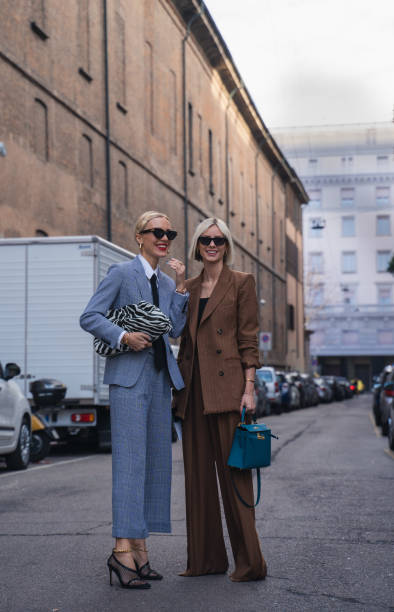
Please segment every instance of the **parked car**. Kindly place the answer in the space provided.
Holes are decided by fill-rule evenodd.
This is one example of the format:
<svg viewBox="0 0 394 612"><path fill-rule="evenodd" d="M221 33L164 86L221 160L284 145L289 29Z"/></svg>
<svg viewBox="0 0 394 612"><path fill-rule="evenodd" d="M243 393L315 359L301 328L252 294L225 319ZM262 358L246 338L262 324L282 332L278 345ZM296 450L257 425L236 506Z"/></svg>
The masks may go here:
<svg viewBox="0 0 394 612"><path fill-rule="evenodd" d="M270 403L268 399L268 392L267 387L263 379L256 376L254 386L254 391L256 408L255 415L257 419L263 416L267 416L271 413Z"/></svg>
<svg viewBox="0 0 394 612"><path fill-rule="evenodd" d="M297 387L292 380L290 376L283 372L276 372L279 381L279 385L281 393L281 399L282 407L286 410L290 410L295 409L300 407L300 395L299 391Z"/></svg>
<svg viewBox="0 0 394 612"><path fill-rule="evenodd" d="M319 377L315 377L313 380L319 395L319 401L324 403L328 403L332 401L334 396L332 388L328 384L323 378Z"/></svg>
<svg viewBox="0 0 394 612"><path fill-rule="evenodd" d="M299 408L305 408L307 404L306 403L306 392L305 383L301 376L298 372L294 371L287 374L286 376L289 381L295 386L298 391L299 395Z"/></svg>
<svg viewBox="0 0 394 612"><path fill-rule="evenodd" d="M372 405L372 410L376 426L381 426L380 407L380 402L381 380L383 375L383 371L380 375L373 377L372 396L373 400Z"/></svg>
<svg viewBox="0 0 394 612"><path fill-rule="evenodd" d="M394 371L391 376L391 380L385 383L383 390L384 394L384 399L382 405L386 405L388 414L387 423L387 431L389 448L394 451ZM386 410L384 408L384 413Z"/></svg>
<svg viewBox="0 0 394 612"><path fill-rule="evenodd" d="M334 401L341 401L345 399L345 390L343 386L338 383L340 382L337 381L335 376L324 375L326 376L321 377L325 380L332 390L333 394L334 398L333 396Z"/></svg>
<svg viewBox="0 0 394 612"><path fill-rule="evenodd" d="M18 365L14 363L8 363L3 371L3 369L0 363L0 456L4 457L8 468L16 470L27 469L30 459L31 425L31 409L28 401L21 391L16 382L11 379L20 374L20 369Z"/></svg>
<svg viewBox="0 0 394 612"><path fill-rule="evenodd" d="M270 404L271 410L273 412L280 414L282 410L281 398L281 394L279 386L279 381L274 368L272 367L265 366L255 371L257 377L261 380L265 382L267 389L267 397Z"/></svg>
<svg viewBox="0 0 394 612"><path fill-rule="evenodd" d="M351 384L349 380L347 378L340 376L335 376L336 380L339 385L343 388L345 399L349 399L353 397L354 393L354 392L351 388Z"/></svg>
<svg viewBox="0 0 394 612"><path fill-rule="evenodd" d="M374 386L373 390L374 394L373 405L373 409L375 420L376 425L381 427L383 435L388 435L388 415L385 417L383 417L382 410L382 401L384 386L389 379L394 369L394 365L388 364L383 370L380 375L379 380Z"/></svg>
<svg viewBox="0 0 394 612"><path fill-rule="evenodd" d="M303 381L305 390L305 406L317 406L319 402L319 395L311 375L303 373L300 376Z"/></svg>
<svg viewBox="0 0 394 612"><path fill-rule="evenodd" d="M389 422L392 418L392 409L394 394L394 366L387 366L384 370L384 375L382 378L382 383L380 393L379 406L381 427L383 435L389 435L389 430L392 431L392 426Z"/></svg>

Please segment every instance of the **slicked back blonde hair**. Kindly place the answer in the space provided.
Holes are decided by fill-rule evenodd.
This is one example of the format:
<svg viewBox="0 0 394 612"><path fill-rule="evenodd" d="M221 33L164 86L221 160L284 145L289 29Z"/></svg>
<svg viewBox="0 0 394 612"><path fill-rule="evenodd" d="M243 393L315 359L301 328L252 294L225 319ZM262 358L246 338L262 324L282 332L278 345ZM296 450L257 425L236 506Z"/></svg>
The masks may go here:
<svg viewBox="0 0 394 612"><path fill-rule="evenodd" d="M169 217L165 214L161 212L150 210L152 211L147 211L141 214L136 223L135 230L135 237L142 231L146 228L147 224L153 219L158 218L166 218L170 223Z"/></svg>
<svg viewBox="0 0 394 612"><path fill-rule="evenodd" d="M233 264L234 254L234 247L232 237L229 229L226 223L220 219L211 217L206 219L199 223L193 235L189 252L189 258L198 261L202 260L198 247L198 239L207 229L213 225L217 226L227 240L227 246L223 261L228 265Z"/></svg>

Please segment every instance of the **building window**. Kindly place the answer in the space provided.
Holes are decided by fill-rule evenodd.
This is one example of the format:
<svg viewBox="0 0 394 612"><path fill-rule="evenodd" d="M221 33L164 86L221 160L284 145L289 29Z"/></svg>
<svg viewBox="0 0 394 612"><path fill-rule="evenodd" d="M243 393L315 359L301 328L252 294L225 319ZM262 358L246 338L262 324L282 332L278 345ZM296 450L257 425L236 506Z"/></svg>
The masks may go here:
<svg viewBox="0 0 394 612"><path fill-rule="evenodd" d="M391 256L391 252L387 250L383 251L384 250L380 251L377 251L377 272L387 272L387 270Z"/></svg>
<svg viewBox="0 0 394 612"><path fill-rule="evenodd" d="M311 291L310 290L311 306L315 307L319 307L323 305L324 303L324 297L325 293L324 288L324 284L320 283L318 284L310 287Z"/></svg>
<svg viewBox="0 0 394 612"><path fill-rule="evenodd" d="M128 173L126 164L120 160L118 163L118 183L119 203L124 207L128 208Z"/></svg>
<svg viewBox="0 0 394 612"><path fill-rule="evenodd" d="M355 235L355 217L353 216L346 216L342 217L342 236L345 237L354 237Z"/></svg>
<svg viewBox="0 0 394 612"><path fill-rule="evenodd" d="M345 251L343 252L342 253L342 273L356 273L357 269L356 252L354 251Z"/></svg>
<svg viewBox="0 0 394 612"><path fill-rule="evenodd" d="M126 106L127 103L126 98L126 92L127 88L126 81L126 33L125 22L122 16L116 11L115 18L116 33L115 42L116 65L115 72L116 77L115 80L117 91L117 108L122 111L127 113Z"/></svg>
<svg viewBox="0 0 394 612"><path fill-rule="evenodd" d="M358 335L358 331L356 330L342 330L342 344L345 346L355 345L358 344L359 337Z"/></svg>
<svg viewBox="0 0 394 612"><path fill-rule="evenodd" d="M388 165L388 156L386 155L378 155L377 158L377 167L380 168L386 168Z"/></svg>
<svg viewBox="0 0 394 612"><path fill-rule="evenodd" d="M341 207L344 208L350 208L354 207L354 188L342 188L341 191Z"/></svg>
<svg viewBox="0 0 394 612"><path fill-rule="evenodd" d="M341 158L341 162L342 170L346 170L348 171L352 169L353 167L353 157L351 156L345 156Z"/></svg>
<svg viewBox="0 0 394 612"><path fill-rule="evenodd" d="M310 224L309 226L309 230L308 234L310 238L322 238L323 236L323 232L325 225L322 220L323 219L314 217L309 219Z"/></svg>
<svg viewBox="0 0 394 612"><path fill-rule="evenodd" d="M189 173L194 175L194 168L193 170L194 165L193 154L193 106L189 101L188 106L188 149Z"/></svg>
<svg viewBox="0 0 394 612"><path fill-rule="evenodd" d="M377 301L379 305L385 305L392 304L392 285L386 284L388 285L377 285Z"/></svg>
<svg viewBox="0 0 394 612"><path fill-rule="evenodd" d="M309 170L316 171L318 167L318 159L316 158L310 158L308 161Z"/></svg>
<svg viewBox="0 0 394 612"><path fill-rule="evenodd" d="M171 118L170 123L170 134L171 152L175 155L177 155L177 80L175 72L172 70L170 70L170 102L171 100L170 115Z"/></svg>
<svg viewBox="0 0 394 612"><path fill-rule="evenodd" d="M154 68L153 49L151 44L149 41L145 41L145 110L147 122L149 124L150 130L153 135L154 132Z"/></svg>
<svg viewBox="0 0 394 612"><path fill-rule="evenodd" d="M209 191L210 195L214 195L214 189L213 168L213 139L212 132L209 128L208 133L208 144L209 152L208 150L209 156L208 154L209 162Z"/></svg>
<svg viewBox="0 0 394 612"><path fill-rule="evenodd" d="M41 40L46 41L49 37L47 33L47 27L46 4L46 0L31 0L31 10L32 20L30 23L32 31L38 36Z"/></svg>
<svg viewBox="0 0 394 612"><path fill-rule="evenodd" d="M390 188L388 187L376 187L376 206L379 207L385 207L389 206L390 202Z"/></svg>
<svg viewBox="0 0 394 612"><path fill-rule="evenodd" d="M308 205L311 208L320 208L321 206L321 190L319 189L315 189L310 191L308 195L310 199Z"/></svg>
<svg viewBox="0 0 394 612"><path fill-rule="evenodd" d="M322 274L324 265L323 254L322 252L310 252L309 255L309 267L311 272L315 274Z"/></svg>
<svg viewBox="0 0 394 612"><path fill-rule="evenodd" d="M223 204L223 190L222 179L223 175L222 168L222 154L221 143L217 141L217 158L216 167L217 177L216 184L217 182L218 200L219 204Z"/></svg>
<svg viewBox="0 0 394 612"><path fill-rule="evenodd" d="M357 302L357 285L355 284L343 284L345 285L341 285L342 299L343 303L347 305L355 305Z"/></svg>
<svg viewBox="0 0 394 612"><path fill-rule="evenodd" d="M34 106L33 129L33 147L36 154L44 161L48 161L49 157L49 145L48 122L48 110L46 104L36 97Z"/></svg>
<svg viewBox="0 0 394 612"><path fill-rule="evenodd" d="M92 142L91 138L87 135L83 134L81 139L80 146L80 167L81 177L84 182L91 187L95 186L94 185L94 178L93 155L93 149Z"/></svg>
<svg viewBox="0 0 394 612"><path fill-rule="evenodd" d="M387 236L391 235L390 220L390 216L388 215L380 215L382 216L377 216L376 233L377 236Z"/></svg>
<svg viewBox="0 0 394 612"><path fill-rule="evenodd" d="M89 83L92 79L90 75L91 71L91 67L90 22L90 0L81 0L78 4L78 9L79 13L78 17L79 37L79 54L81 65L79 69L79 72Z"/></svg>
<svg viewBox="0 0 394 612"><path fill-rule="evenodd" d="M377 335L377 344L380 345L390 345L394 344L394 340L393 333L391 330L378 330Z"/></svg>
<svg viewBox="0 0 394 612"><path fill-rule="evenodd" d="M288 303L287 308L287 327L290 331L295 329L295 310L294 305Z"/></svg>

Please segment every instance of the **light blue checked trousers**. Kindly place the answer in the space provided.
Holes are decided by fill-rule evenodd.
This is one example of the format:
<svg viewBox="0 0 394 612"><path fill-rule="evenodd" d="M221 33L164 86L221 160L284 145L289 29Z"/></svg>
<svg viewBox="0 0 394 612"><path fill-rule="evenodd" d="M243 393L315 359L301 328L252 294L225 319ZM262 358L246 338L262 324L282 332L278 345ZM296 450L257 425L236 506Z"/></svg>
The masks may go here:
<svg viewBox="0 0 394 612"><path fill-rule="evenodd" d="M171 477L172 451L171 446L171 397L169 376L166 368L159 372L154 367L153 352L149 353L141 378L131 388L111 384L109 389L110 399L112 450L112 485L113 537L122 538L147 538L150 532L171 533L170 515Z"/></svg>

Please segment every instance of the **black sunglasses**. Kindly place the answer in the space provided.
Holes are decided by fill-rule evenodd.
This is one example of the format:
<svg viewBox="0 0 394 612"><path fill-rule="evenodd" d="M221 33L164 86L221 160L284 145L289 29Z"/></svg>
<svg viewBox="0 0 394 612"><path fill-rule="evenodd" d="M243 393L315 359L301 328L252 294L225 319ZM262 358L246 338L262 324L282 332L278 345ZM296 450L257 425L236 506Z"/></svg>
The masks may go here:
<svg viewBox="0 0 394 612"><path fill-rule="evenodd" d="M197 239L201 244L208 247L213 240L215 246L223 246L227 241L228 240L224 237L217 237L201 236Z"/></svg>
<svg viewBox="0 0 394 612"><path fill-rule="evenodd" d="M164 230L160 228L155 228L153 229L147 229L140 232L140 234L153 233L156 238L159 239L163 238L165 234L170 242L171 241L175 239L178 233L174 230Z"/></svg>

